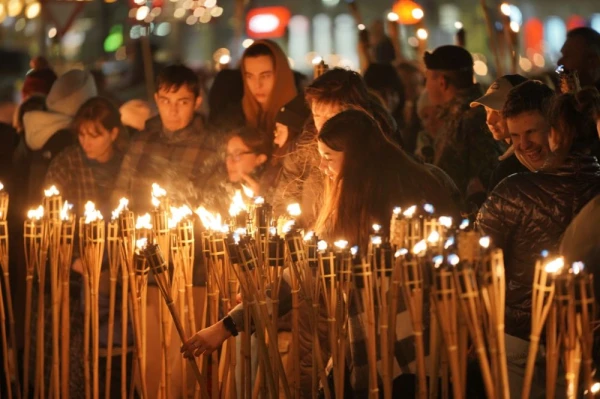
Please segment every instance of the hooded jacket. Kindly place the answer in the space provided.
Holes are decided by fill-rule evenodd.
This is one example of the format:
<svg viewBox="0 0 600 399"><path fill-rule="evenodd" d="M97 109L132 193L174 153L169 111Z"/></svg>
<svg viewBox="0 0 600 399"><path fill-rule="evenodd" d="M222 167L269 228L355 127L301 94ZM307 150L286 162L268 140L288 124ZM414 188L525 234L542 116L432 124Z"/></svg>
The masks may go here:
<svg viewBox="0 0 600 399"><path fill-rule="evenodd" d="M242 106L247 125L258 128L271 137L274 131L276 116L282 107L296 97L297 92L294 80L294 76L289 64L287 57L280 47L275 43L269 40L260 40L253 43L253 46L262 44L268 47L273 55L274 59L274 85L266 109L263 110L252 94L244 77L246 72L244 63L242 59L241 66L242 77L244 80L244 95L242 99Z"/></svg>
<svg viewBox="0 0 600 399"><path fill-rule="evenodd" d="M533 173L521 173L508 177L496 187L482 207L478 215L477 222L480 227L504 253L506 280L506 308L505 333L528 340L531 324L531 294L535 263L544 249L554 253L558 250L563 233L576 214L592 199L600 193L600 166L594 157L577 154L570 154L562 165L553 171Z"/></svg>

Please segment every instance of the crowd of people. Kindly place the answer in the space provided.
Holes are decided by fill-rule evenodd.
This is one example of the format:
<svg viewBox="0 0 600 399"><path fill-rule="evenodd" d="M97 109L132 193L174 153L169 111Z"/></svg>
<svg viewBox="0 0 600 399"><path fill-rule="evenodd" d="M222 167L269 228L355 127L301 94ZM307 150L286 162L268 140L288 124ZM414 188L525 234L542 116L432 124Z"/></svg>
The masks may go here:
<svg viewBox="0 0 600 399"><path fill-rule="evenodd" d="M174 203L200 205L226 215L232 193L243 185L273 205L277 215L291 203L301 203L302 215L298 223L329 242L343 238L365 250L373 223L381 224L386 234L393 208L431 202L439 213L469 218L504 251L506 274L506 334L512 396L519 396L531 316L530 300L535 261L540 251L564 252L569 260L597 264L600 246L598 229L600 182L599 148L600 110L600 33L586 27L570 30L559 62L568 72L577 72L582 89L560 94L560 89L516 74L499 77L485 92L474 80L473 56L461 46L446 45L426 53L420 62L370 64L364 74L337 68L327 71L303 88L280 47L269 40L257 40L245 51L238 68L219 71L208 95L209 114L199 112L203 99L197 75L185 65L171 65L157 73L154 98L158 114L152 117L143 103L116 104L99 94L92 74L75 69L58 76L46 65L27 74L14 126L2 126L3 155L0 179L12 196L10 212L12 277L18 287L25 281L22 263L22 222L27 209L40 202L43 188L55 185L81 216L86 201L92 200L104 215L110 215L121 197L128 197L130 209L141 214L151 209L151 184L156 183L166 189ZM181 349L187 357L210 354L232 335L245 329L240 305L218 323L196 333ZM410 325L402 325L397 334L397 359L394 392L414 392L414 343ZM361 398L368 387L366 364L360 342L351 342L347 362L349 393ZM302 364L303 376L311 378L310 331L305 331L308 337ZM203 265L195 266L195 283L205 282ZM536 396L546 389L542 379L533 386ZM80 397L75 379L71 386L73 397ZM320 348L327 354L328 344L325 334ZM73 272L76 276L81 267L75 259Z"/></svg>

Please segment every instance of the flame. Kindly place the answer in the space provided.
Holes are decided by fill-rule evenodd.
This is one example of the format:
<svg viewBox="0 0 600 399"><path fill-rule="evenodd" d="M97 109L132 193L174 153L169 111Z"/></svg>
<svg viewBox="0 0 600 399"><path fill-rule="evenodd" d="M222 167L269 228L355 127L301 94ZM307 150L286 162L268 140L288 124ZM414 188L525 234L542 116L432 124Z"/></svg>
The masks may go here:
<svg viewBox="0 0 600 399"><path fill-rule="evenodd" d="M178 208L171 206L170 209L171 216L168 221L169 228L175 228L179 222L180 222L185 218L193 214L192 210L186 205L184 205Z"/></svg>
<svg viewBox="0 0 600 399"><path fill-rule="evenodd" d="M458 265L460 262L460 258L455 254L452 254L448 255L448 263L454 266Z"/></svg>
<svg viewBox="0 0 600 399"><path fill-rule="evenodd" d="M161 203L160 199L164 197L166 197L167 193L165 189L164 189L158 184L153 182L152 187L152 203L154 207L158 207Z"/></svg>
<svg viewBox="0 0 600 399"><path fill-rule="evenodd" d="M237 189L232 199L232 202L229 209L229 213L232 217L236 216L243 211L247 209L246 205L243 200L241 191Z"/></svg>
<svg viewBox="0 0 600 399"><path fill-rule="evenodd" d="M600 392L600 382L595 382L590 388L590 392L594 394Z"/></svg>
<svg viewBox="0 0 600 399"><path fill-rule="evenodd" d="M246 196L246 197L250 198L254 198L254 194L253 190L252 190L248 187L244 185L242 185L242 187L243 191Z"/></svg>
<svg viewBox="0 0 600 399"><path fill-rule="evenodd" d="M434 244L439 242L441 238L441 237L438 231L435 230L431 232L432 233L428 236L427 241L429 243Z"/></svg>
<svg viewBox="0 0 600 399"><path fill-rule="evenodd" d="M239 236L243 236L247 234L247 232L246 228L239 228L235 230L234 234Z"/></svg>
<svg viewBox="0 0 600 399"><path fill-rule="evenodd" d="M467 229L465 228L469 227L470 223L468 219L463 219L459 227L462 230Z"/></svg>
<svg viewBox="0 0 600 399"><path fill-rule="evenodd" d="M333 243L337 248L341 249L345 249L348 245L348 241L344 240L339 240Z"/></svg>
<svg viewBox="0 0 600 399"><path fill-rule="evenodd" d="M294 225L295 225L295 221L294 220L290 220L286 222L285 223L282 228L282 232L285 234L289 233Z"/></svg>
<svg viewBox="0 0 600 399"><path fill-rule="evenodd" d="M404 211L403 215L408 218L412 218L414 215L417 209L417 206L415 205L413 205L405 211Z"/></svg>
<svg viewBox="0 0 600 399"><path fill-rule="evenodd" d="M30 209L27 214L27 217L30 219L34 219L39 220L43 218L44 214L44 210L43 206L40 205L38 208L34 209Z"/></svg>
<svg viewBox="0 0 600 399"><path fill-rule="evenodd" d="M89 223L98 221L99 220L103 220L103 217L100 211L95 208L95 204L93 202L89 201L85 204L85 210L84 214L85 218L85 224L89 224Z"/></svg>
<svg viewBox="0 0 600 399"><path fill-rule="evenodd" d="M434 213L435 209L433 205L429 204L425 204L423 208L427 213L432 214Z"/></svg>
<svg viewBox="0 0 600 399"><path fill-rule="evenodd" d="M400 207L396 207L393 209L393 213L396 215L398 215L402 212L402 208Z"/></svg>
<svg viewBox="0 0 600 399"><path fill-rule="evenodd" d="M61 194L60 193L56 187L57 186L52 185L49 189L45 190L44 191L45 197L57 196Z"/></svg>
<svg viewBox="0 0 600 399"><path fill-rule="evenodd" d="M69 220L69 210L72 209L73 205L68 203L69 202L65 201L62 208L60 212L60 216L61 220L65 221Z"/></svg>
<svg viewBox="0 0 600 399"><path fill-rule="evenodd" d="M310 231L304 235L304 241L309 241L313 239L315 235L314 231Z"/></svg>
<svg viewBox="0 0 600 399"><path fill-rule="evenodd" d="M1 192L4 188L4 185L0 182L0 190Z"/></svg>
<svg viewBox="0 0 600 399"><path fill-rule="evenodd" d="M448 238L444 246L445 249L447 249L455 244L455 238L452 236Z"/></svg>
<svg viewBox="0 0 600 399"><path fill-rule="evenodd" d="M277 234L277 229L276 227L273 227L269 228L269 234L272 236L276 236Z"/></svg>
<svg viewBox="0 0 600 399"><path fill-rule="evenodd" d="M564 266L564 258L560 257L557 258L547 263L546 264L544 268L545 272L551 274L555 274L561 272Z"/></svg>
<svg viewBox="0 0 600 399"><path fill-rule="evenodd" d="M260 197L256 197L254 202L256 206L257 205L263 205L265 203L265 199L264 198L259 196Z"/></svg>
<svg viewBox="0 0 600 399"><path fill-rule="evenodd" d="M585 266L583 262L576 262L572 264L572 270L573 274L577 275L581 273L584 270Z"/></svg>
<svg viewBox="0 0 600 399"><path fill-rule="evenodd" d="M205 228L209 230L222 232L226 232L229 230L227 226L223 224L222 218L219 213L213 214L208 211L201 205L195 212L200 218Z"/></svg>
<svg viewBox="0 0 600 399"><path fill-rule="evenodd" d="M439 224L447 228L449 228L452 226L453 222L453 221L452 217L443 216L438 219Z"/></svg>
<svg viewBox="0 0 600 399"><path fill-rule="evenodd" d="M403 248L398 250L397 250L395 254L395 257L398 258L398 257L407 255L409 251L405 248Z"/></svg>
<svg viewBox="0 0 600 399"><path fill-rule="evenodd" d="M327 250L328 246L327 242L323 240L320 240L317 245L318 250L323 252Z"/></svg>
<svg viewBox="0 0 600 399"><path fill-rule="evenodd" d="M136 247L138 250L142 250L147 244L147 238L142 238L137 240L136 241Z"/></svg>
<svg viewBox="0 0 600 399"><path fill-rule="evenodd" d="M443 263L444 259L443 255L438 255L433 258L434 266L435 268L439 268Z"/></svg>
<svg viewBox="0 0 600 399"><path fill-rule="evenodd" d="M479 241L480 246L487 249L490 246L491 242L490 237L488 236L484 236L486 237L482 237Z"/></svg>
<svg viewBox="0 0 600 399"><path fill-rule="evenodd" d="M292 204L288 205L287 210L288 214L293 217L297 217L301 215L301 208L299 204L297 203Z"/></svg>
<svg viewBox="0 0 600 399"><path fill-rule="evenodd" d="M112 212L112 218L113 220L117 219L122 212L123 210L127 209L129 203L128 199L123 197L119 200L119 204L117 208Z"/></svg>
<svg viewBox="0 0 600 399"><path fill-rule="evenodd" d="M374 245L381 245L382 243L382 238L379 236L373 236L371 239L371 243Z"/></svg>
<svg viewBox="0 0 600 399"><path fill-rule="evenodd" d="M358 252L358 246L353 246L350 251L352 256L356 256Z"/></svg>
<svg viewBox="0 0 600 399"><path fill-rule="evenodd" d="M372 227L375 233L379 233L379 232L382 228L382 226L378 224L373 224L373 226Z"/></svg>
<svg viewBox="0 0 600 399"><path fill-rule="evenodd" d="M151 230L153 227L151 221L151 214L147 213L143 215L140 215L137 217L135 229L146 229Z"/></svg>
<svg viewBox="0 0 600 399"><path fill-rule="evenodd" d="M417 255L424 253L427 249L427 244L425 240L421 240L414 246L412 252Z"/></svg>

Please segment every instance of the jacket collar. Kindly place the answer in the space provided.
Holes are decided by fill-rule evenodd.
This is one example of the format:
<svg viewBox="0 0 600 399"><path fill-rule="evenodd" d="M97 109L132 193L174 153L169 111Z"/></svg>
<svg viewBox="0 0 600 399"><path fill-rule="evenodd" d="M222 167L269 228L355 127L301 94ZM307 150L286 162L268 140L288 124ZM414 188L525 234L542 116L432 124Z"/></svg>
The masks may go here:
<svg viewBox="0 0 600 399"><path fill-rule="evenodd" d="M561 176L600 176L600 165L594 156L574 152L569 154L561 165L555 169L550 171L545 171L544 173Z"/></svg>
<svg viewBox="0 0 600 399"><path fill-rule="evenodd" d="M159 135L162 141L169 143L175 143L188 140L194 138L202 137L204 134L204 124L202 116L196 113L189 125L182 129L172 132L165 130L159 115L156 116L148 120L146 124L146 130L153 135Z"/></svg>

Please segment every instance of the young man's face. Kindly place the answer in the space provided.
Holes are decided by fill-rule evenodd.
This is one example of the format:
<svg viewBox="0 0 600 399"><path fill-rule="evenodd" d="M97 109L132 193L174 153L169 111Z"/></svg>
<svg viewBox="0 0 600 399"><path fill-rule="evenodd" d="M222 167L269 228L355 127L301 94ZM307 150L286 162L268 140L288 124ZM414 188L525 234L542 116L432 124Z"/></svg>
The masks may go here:
<svg viewBox="0 0 600 399"><path fill-rule="evenodd" d="M275 74L273 61L271 57L266 55L263 55L255 57L247 57L243 59L245 74L244 78L252 95L260 105L264 107L268 102L272 93L275 81Z"/></svg>
<svg viewBox="0 0 600 399"><path fill-rule="evenodd" d="M574 36L568 38L561 49L562 57L557 61L558 66L563 65L566 70L574 70L578 71L580 80L582 86L587 85L593 85L600 77L600 55L592 51L581 36Z"/></svg>
<svg viewBox="0 0 600 399"><path fill-rule="evenodd" d="M536 111L527 112L511 117L506 120L512 141L516 152L527 161L528 165L537 170L541 169L550 153L549 142L550 125L541 113Z"/></svg>
<svg viewBox="0 0 600 399"><path fill-rule="evenodd" d="M498 141L502 141L510 138L505 120L502 116L500 111L495 110L484 105L486 112L486 123L495 140Z"/></svg>
<svg viewBox="0 0 600 399"><path fill-rule="evenodd" d="M176 90L174 88L160 87L155 95L155 99L162 122L165 129L172 132L180 130L188 126L193 121L195 109L201 104L201 96L196 97L187 85L183 85Z"/></svg>

